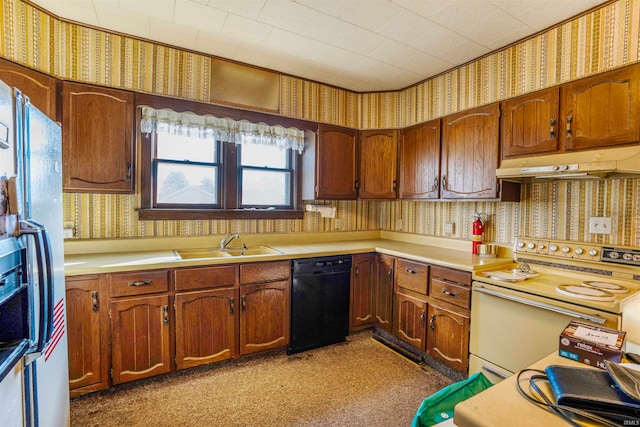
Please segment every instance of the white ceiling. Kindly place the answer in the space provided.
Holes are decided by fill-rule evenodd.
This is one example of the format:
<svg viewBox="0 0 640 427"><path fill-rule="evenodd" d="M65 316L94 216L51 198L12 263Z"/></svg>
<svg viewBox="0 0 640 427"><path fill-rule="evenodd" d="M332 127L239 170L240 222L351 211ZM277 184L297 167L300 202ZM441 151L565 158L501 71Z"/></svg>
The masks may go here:
<svg viewBox="0 0 640 427"><path fill-rule="evenodd" d="M393 90L404 88L533 34L600 4L604 0L31 0L59 17L102 28L226 58L360 92Z"/></svg>

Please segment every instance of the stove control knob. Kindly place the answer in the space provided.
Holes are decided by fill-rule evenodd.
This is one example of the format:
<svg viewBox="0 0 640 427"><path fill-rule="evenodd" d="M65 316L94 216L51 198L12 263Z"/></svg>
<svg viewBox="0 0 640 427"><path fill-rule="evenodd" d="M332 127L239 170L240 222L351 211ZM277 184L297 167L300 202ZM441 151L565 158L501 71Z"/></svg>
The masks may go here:
<svg viewBox="0 0 640 427"><path fill-rule="evenodd" d="M547 247L543 244L540 244L539 247L539 249L543 250L544 249Z"/></svg>
<svg viewBox="0 0 640 427"><path fill-rule="evenodd" d="M525 245L525 243L521 241L519 241L517 245L518 248L523 248Z"/></svg>
<svg viewBox="0 0 640 427"><path fill-rule="evenodd" d="M570 248L566 246L562 248L562 252L566 254L570 252Z"/></svg>
<svg viewBox="0 0 640 427"><path fill-rule="evenodd" d="M530 249L534 249L535 247L535 243L529 243L528 245L527 243L527 248Z"/></svg>
<svg viewBox="0 0 640 427"><path fill-rule="evenodd" d="M620 254L617 252L613 251L609 253L609 258L614 259L615 259L619 258Z"/></svg>
<svg viewBox="0 0 640 427"><path fill-rule="evenodd" d="M632 254L628 253L624 253L622 257L623 259L628 261L632 260L633 257Z"/></svg>
<svg viewBox="0 0 640 427"><path fill-rule="evenodd" d="M588 254L593 257L597 255L597 250L593 249L592 249L588 251Z"/></svg>
<svg viewBox="0 0 640 427"><path fill-rule="evenodd" d="M574 250L574 252L578 255L582 255L584 251L583 250L583 249L579 247Z"/></svg>
<svg viewBox="0 0 640 427"><path fill-rule="evenodd" d="M637 254L633 255L633 261L638 262L640 262L640 254Z"/></svg>
<svg viewBox="0 0 640 427"><path fill-rule="evenodd" d="M549 249L551 252L555 252L559 249L558 248L557 246L552 244L553 245L550 245Z"/></svg>

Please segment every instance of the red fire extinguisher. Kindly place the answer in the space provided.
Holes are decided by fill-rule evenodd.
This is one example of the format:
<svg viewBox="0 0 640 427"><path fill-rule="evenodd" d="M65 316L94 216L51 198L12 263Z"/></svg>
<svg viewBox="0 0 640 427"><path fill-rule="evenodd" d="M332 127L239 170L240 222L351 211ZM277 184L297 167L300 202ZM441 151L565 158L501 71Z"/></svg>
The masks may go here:
<svg viewBox="0 0 640 427"><path fill-rule="evenodd" d="M483 235L484 231L484 223L479 213L475 213L473 216L474 220L472 224L472 254L477 255L478 253L478 247L482 242Z"/></svg>

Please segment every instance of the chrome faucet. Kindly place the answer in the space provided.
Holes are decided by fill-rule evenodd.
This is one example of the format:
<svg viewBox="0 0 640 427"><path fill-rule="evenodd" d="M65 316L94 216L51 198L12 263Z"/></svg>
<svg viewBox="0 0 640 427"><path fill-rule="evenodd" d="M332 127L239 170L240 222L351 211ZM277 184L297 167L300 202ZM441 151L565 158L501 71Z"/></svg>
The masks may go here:
<svg viewBox="0 0 640 427"><path fill-rule="evenodd" d="M233 239L241 237L236 233L231 233L220 240L220 249L223 250L226 248L226 247Z"/></svg>

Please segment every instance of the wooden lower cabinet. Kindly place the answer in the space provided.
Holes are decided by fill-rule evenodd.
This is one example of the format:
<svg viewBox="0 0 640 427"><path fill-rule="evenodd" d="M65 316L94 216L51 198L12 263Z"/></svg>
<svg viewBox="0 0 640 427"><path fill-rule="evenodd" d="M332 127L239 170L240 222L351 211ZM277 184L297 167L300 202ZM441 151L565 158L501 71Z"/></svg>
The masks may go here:
<svg viewBox="0 0 640 427"><path fill-rule="evenodd" d="M240 342L240 355L250 354L266 350L283 347L289 344L290 330L290 280L284 280L275 282L243 285L240 286L240 332L239 336Z"/></svg>
<svg viewBox="0 0 640 427"><path fill-rule="evenodd" d="M468 365L469 329L469 315L463 310L454 310L439 306L432 303L428 308L428 318L429 330L427 334L427 345L426 350L429 355L444 362L453 368L460 371L466 372Z"/></svg>
<svg viewBox="0 0 640 427"><path fill-rule="evenodd" d="M392 333L393 308L393 295L394 273L395 258L391 256L377 253L375 263L375 278L373 286L374 314L374 323L376 327L387 332Z"/></svg>
<svg viewBox="0 0 640 427"><path fill-rule="evenodd" d="M169 321L169 295L156 295L142 297L115 299L111 301L111 328L112 378L113 384L117 384L149 377L169 372L171 368L171 360Z"/></svg>
<svg viewBox="0 0 640 427"><path fill-rule="evenodd" d="M236 357L238 352L238 338L236 322L237 316L236 303L238 299L234 288L227 288L175 294L176 318L176 369L182 369L229 359Z"/></svg>
<svg viewBox="0 0 640 427"><path fill-rule="evenodd" d="M107 328L107 318L108 306L102 305L102 298L106 296L102 290L99 275L66 277L67 334L68 340L69 382L70 396L74 397L89 392L100 390L108 387L108 356L107 345L108 341Z"/></svg>
<svg viewBox="0 0 640 427"><path fill-rule="evenodd" d="M374 321L374 314L375 306L373 289L374 281L376 254L370 253L358 254L352 257L352 268L350 292L350 330L357 330L372 326Z"/></svg>
<svg viewBox="0 0 640 427"><path fill-rule="evenodd" d="M395 303L396 312L394 330L396 337L422 351L426 351L426 338L427 332L426 325L427 307L428 305L426 301L400 292L396 292L396 305Z"/></svg>

